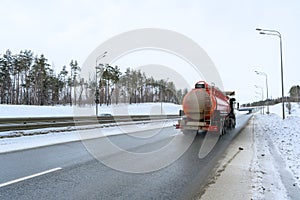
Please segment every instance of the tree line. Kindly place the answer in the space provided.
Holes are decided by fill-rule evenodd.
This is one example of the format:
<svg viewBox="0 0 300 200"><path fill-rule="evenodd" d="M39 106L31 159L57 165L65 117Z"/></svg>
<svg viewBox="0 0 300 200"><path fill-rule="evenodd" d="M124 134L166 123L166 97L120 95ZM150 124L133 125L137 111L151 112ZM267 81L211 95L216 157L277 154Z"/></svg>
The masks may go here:
<svg viewBox="0 0 300 200"><path fill-rule="evenodd" d="M299 85L295 85L291 87L289 91L289 96L285 96L284 98L284 102L288 103L291 102L300 102L300 87ZM260 106L269 105L274 105L282 102L282 97L278 97L280 98L262 100L250 103L243 104L242 107Z"/></svg>
<svg viewBox="0 0 300 200"><path fill-rule="evenodd" d="M112 66L109 64L99 65L87 80L80 75L81 68L76 60L71 60L68 67L64 65L60 72L56 72L43 54L39 55L35 55L31 50L24 50L14 55L9 49L4 54L0 55L0 104L31 105L91 105L98 103L101 105L106 105L122 103L134 103L157 102L170 102L180 104L184 95L188 92L188 90L176 89L174 82L163 80L156 80L152 77L148 77L141 71L128 68L123 74L118 66Z"/></svg>

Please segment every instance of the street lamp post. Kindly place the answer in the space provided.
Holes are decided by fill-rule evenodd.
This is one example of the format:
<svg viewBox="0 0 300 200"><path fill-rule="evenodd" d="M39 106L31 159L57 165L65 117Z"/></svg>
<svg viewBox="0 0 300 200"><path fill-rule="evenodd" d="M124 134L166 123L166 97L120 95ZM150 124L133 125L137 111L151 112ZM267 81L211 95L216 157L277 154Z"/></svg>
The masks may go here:
<svg viewBox="0 0 300 200"><path fill-rule="evenodd" d="M279 37L280 41L280 52L281 68L281 79L282 95L282 115L283 119L285 119L285 115L284 100L284 90L283 73L283 66L282 49L282 38L280 32L276 30L270 30L258 28L256 28L257 32L258 30L260 34L271 35Z"/></svg>
<svg viewBox="0 0 300 200"><path fill-rule="evenodd" d="M266 98L267 104L267 112L265 113L269 114L269 105L268 90L268 81L267 74L263 72L254 71L256 72L256 74L265 76L266 80L266 90L267 100Z"/></svg>
<svg viewBox="0 0 300 200"><path fill-rule="evenodd" d="M261 89L262 101L263 103L264 98L263 93L264 95L263 88L262 86L255 85L256 88L260 88ZM264 107L263 105L262 114L264 114Z"/></svg>
<svg viewBox="0 0 300 200"><path fill-rule="evenodd" d="M101 69L98 65L98 61L106 56L107 52L106 50L103 54L99 55L96 59L96 67L95 65L96 73L96 85L95 98L96 110L95 108L96 112L96 118L98 115L98 111L99 97L99 93L98 80L97 76L99 68L100 69Z"/></svg>
<svg viewBox="0 0 300 200"><path fill-rule="evenodd" d="M161 99L161 116L163 113L163 94L162 96L163 90L163 85L161 85L161 91L162 89L160 97ZM166 85L168 82L169 78L166 79Z"/></svg>

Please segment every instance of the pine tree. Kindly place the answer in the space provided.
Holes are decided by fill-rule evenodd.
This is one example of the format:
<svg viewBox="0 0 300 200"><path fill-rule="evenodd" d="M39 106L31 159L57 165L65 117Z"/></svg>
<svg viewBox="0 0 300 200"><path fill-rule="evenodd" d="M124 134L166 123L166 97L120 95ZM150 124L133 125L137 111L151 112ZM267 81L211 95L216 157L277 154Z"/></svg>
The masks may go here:
<svg viewBox="0 0 300 200"><path fill-rule="evenodd" d="M296 101L299 102L300 94L300 87L299 85L295 85L291 87L289 91L291 99Z"/></svg>
<svg viewBox="0 0 300 200"><path fill-rule="evenodd" d="M11 94L14 92L11 90L11 86L12 80L10 74L11 73L12 65L13 60L12 55L10 50L7 50L0 60L0 74L1 78L0 80L1 100L1 104L6 103L6 104L10 104L11 102Z"/></svg>
<svg viewBox="0 0 300 200"><path fill-rule="evenodd" d="M73 86L74 94L74 104L76 105L77 101L76 103L76 87L78 72L81 70L76 60L75 61L71 60L70 65L71 69L71 73L70 88L70 105L72 105L72 88Z"/></svg>

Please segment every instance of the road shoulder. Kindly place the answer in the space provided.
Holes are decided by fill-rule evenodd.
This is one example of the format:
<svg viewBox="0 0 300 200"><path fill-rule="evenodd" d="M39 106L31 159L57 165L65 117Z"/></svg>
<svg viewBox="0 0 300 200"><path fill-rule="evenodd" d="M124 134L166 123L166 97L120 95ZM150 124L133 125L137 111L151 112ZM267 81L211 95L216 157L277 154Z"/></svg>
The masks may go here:
<svg viewBox="0 0 300 200"><path fill-rule="evenodd" d="M253 119L251 119L243 130L235 138L227 149L225 153L225 157L220 161L219 166L213 179L210 180L199 199L203 200L216 199L251 199L252 195L252 174L251 170L252 166L252 162L254 157L254 144L253 123Z"/></svg>

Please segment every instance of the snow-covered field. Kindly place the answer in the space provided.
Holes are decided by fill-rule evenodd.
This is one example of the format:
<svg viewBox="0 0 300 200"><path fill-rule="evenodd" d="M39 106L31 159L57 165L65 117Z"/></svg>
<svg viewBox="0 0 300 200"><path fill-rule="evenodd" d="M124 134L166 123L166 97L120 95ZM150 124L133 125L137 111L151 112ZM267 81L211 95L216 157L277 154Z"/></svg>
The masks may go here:
<svg viewBox="0 0 300 200"><path fill-rule="evenodd" d="M74 141L79 141L83 138L86 139L100 137L108 135L125 134L131 131L140 131L171 126L176 123L174 120L164 120L160 122L151 120L152 121L137 124L134 122L118 123L116 124L92 125L76 127L51 128L19 131L10 131L0 132L0 135L15 135L21 137L5 138L0 139L0 153L30 148ZM0 105L0 118L29 117L73 116L74 112L86 116L90 113L95 113L94 107L80 108L75 108L68 106L30 106L8 105ZM158 115L162 113L165 114L178 114L182 106L169 103L146 103L144 104L135 104L127 105L123 104L111 106L99 106L99 114L103 113L107 114L120 115Z"/></svg>
<svg viewBox="0 0 300 200"><path fill-rule="evenodd" d="M278 104L270 107L270 114L266 115L256 114L254 117L254 123L255 145L254 145L256 156L254 157L252 169L254 171L253 184L254 199L272 199L276 197L276 199L289 199L293 192L293 187L300 187L300 105L297 103L292 103L292 107L291 114L288 114L287 110L285 107L286 115L286 119L282 121L282 104ZM290 179L294 179L291 184Z"/></svg>
<svg viewBox="0 0 300 200"><path fill-rule="evenodd" d="M0 104L0 118L30 117L49 117L72 116L90 116L95 115L95 106L76 107L66 106L39 106L17 105L6 105ZM98 106L98 111L99 115L101 114L124 115L149 115L172 114L178 114L180 109L181 109L181 105L178 105L170 103L142 103L140 104L122 104L106 106L107 105Z"/></svg>

